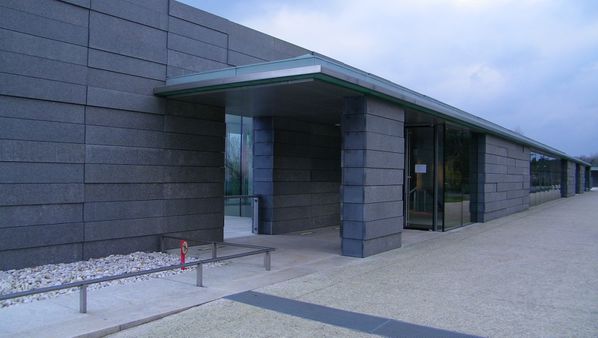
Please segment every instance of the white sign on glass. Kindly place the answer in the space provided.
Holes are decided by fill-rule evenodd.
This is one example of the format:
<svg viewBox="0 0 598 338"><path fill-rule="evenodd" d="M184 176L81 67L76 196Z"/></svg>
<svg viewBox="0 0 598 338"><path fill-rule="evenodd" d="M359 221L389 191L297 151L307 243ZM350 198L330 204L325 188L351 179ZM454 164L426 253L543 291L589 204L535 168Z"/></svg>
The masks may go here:
<svg viewBox="0 0 598 338"><path fill-rule="evenodd" d="M415 167L415 173L420 173L422 174L427 173L427 165L425 164L416 164Z"/></svg>

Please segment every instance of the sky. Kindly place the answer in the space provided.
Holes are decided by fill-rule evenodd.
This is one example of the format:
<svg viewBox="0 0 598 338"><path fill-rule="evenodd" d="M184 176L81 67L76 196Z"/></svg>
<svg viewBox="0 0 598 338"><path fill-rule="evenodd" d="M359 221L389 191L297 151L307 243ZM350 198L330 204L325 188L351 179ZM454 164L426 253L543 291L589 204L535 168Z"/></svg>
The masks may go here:
<svg viewBox="0 0 598 338"><path fill-rule="evenodd" d="M374 0L277 0L183 0L185 3L333 58L368 72L372 73L481 117L573 155L598 155L598 0Z"/></svg>

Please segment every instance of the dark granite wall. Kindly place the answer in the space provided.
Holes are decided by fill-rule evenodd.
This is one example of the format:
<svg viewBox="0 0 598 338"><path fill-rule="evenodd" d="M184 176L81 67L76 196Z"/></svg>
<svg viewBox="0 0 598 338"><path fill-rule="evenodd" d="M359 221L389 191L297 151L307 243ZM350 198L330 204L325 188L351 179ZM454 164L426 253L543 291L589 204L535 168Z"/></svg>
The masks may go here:
<svg viewBox="0 0 598 338"><path fill-rule="evenodd" d="M481 134L475 137L478 156L478 166L477 171L478 183L474 207L475 221L484 222L524 210L529 208L530 178L530 149L525 146L507 141L494 136Z"/></svg>
<svg viewBox="0 0 598 338"><path fill-rule="evenodd" d="M0 3L0 192L0 269L76 260L116 253L158 249L158 234L178 232L194 233L206 239L221 239L223 224L223 190L224 110L166 100L153 96L153 88L164 84L166 78L200 71L297 56L307 52L301 48L175 1L163 0L81 0L63 1L41 0L5 0Z"/></svg>
<svg viewBox="0 0 598 338"><path fill-rule="evenodd" d="M340 128L330 125L311 123L280 117L265 117L263 118L254 118L254 193L261 195L260 218L260 233L277 234L326 226L340 225L340 221L341 141Z"/></svg>

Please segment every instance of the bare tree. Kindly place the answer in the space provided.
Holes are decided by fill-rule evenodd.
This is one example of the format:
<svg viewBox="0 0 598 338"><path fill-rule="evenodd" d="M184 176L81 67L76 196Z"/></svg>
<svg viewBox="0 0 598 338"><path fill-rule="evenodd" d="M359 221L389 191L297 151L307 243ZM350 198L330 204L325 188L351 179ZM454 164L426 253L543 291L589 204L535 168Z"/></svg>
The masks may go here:
<svg viewBox="0 0 598 338"><path fill-rule="evenodd" d="M592 164L592 166L598 166L598 153L595 153L591 155L583 155L579 156L580 159L584 161L588 162Z"/></svg>

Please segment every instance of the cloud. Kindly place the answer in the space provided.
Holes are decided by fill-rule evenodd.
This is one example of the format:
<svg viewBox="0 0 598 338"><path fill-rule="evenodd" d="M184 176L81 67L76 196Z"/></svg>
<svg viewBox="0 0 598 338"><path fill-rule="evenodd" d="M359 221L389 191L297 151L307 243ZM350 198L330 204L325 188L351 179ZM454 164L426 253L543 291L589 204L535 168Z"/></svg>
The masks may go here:
<svg viewBox="0 0 598 338"><path fill-rule="evenodd" d="M594 153L598 151L598 96L594 92L598 86L598 1L491 0L402 0L254 1L246 0L220 9L224 16L248 26L334 58L433 97L509 128L519 127L528 136L572 154Z"/></svg>
<svg viewBox="0 0 598 338"><path fill-rule="evenodd" d="M474 100L481 102L485 102L501 96L505 91L508 80L506 75L501 70L494 66L482 63L473 63L475 64L462 65L445 69L441 75L443 81L433 86L433 91L440 93L445 97L451 98L454 100L462 100L467 97L469 101Z"/></svg>

